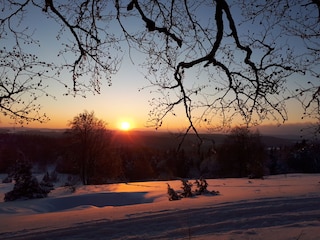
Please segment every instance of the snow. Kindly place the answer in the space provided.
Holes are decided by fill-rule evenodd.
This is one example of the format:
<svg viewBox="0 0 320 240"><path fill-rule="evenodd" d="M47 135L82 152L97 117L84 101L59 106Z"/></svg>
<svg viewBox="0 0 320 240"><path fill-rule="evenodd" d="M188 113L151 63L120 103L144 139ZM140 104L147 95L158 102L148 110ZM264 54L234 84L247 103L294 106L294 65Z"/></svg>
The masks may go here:
<svg viewBox="0 0 320 240"><path fill-rule="evenodd" d="M181 189L181 181L154 181L88 186L78 186L74 194L67 188L58 186L51 192L47 198L9 202L3 202L4 193L12 190L13 184L0 184L0 239L169 239L213 239L217 240L236 239L256 239L313 240L320 239L320 174L290 174L284 175L268 176L264 179L208 179L208 190L220 191L220 196L204 195L173 201L168 201L167 190L167 183L176 190Z"/></svg>

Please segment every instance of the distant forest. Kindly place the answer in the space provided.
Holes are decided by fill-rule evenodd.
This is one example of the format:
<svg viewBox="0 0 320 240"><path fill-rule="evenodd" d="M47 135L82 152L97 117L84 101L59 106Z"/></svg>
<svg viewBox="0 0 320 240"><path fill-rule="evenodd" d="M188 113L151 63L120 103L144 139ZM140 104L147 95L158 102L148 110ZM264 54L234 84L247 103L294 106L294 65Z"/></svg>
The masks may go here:
<svg viewBox="0 0 320 240"><path fill-rule="evenodd" d="M103 151L94 151L95 145L90 146L92 150L86 172L88 180L85 184L100 184L112 182L151 180L153 179L162 180L181 178L197 178L202 177L207 178L240 177L261 178L266 175L290 173L320 173L320 146L319 142L303 140L297 141L260 136L259 132L252 132L244 128L235 128L227 135L201 135L203 142L199 145L195 136L191 135L185 139L179 151L176 150L181 139L177 135L168 133L135 132L133 131L127 132L113 131L100 141L105 142ZM23 160L32 163L33 171L44 172L53 170L59 173L74 175L81 175L78 158L81 158L81 147L71 138L67 132L52 132L30 131L14 133L3 131L0 135L0 173L10 173L14 168L17 161Z"/></svg>

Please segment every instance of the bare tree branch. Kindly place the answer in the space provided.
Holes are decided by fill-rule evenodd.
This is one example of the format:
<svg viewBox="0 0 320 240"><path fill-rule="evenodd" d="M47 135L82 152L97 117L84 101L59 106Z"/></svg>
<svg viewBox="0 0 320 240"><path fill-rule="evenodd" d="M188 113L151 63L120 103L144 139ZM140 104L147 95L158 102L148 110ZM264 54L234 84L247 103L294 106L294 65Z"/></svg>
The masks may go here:
<svg viewBox="0 0 320 240"><path fill-rule="evenodd" d="M290 99L298 99L306 115L318 119L320 98L319 88L320 24L320 5L318 0L266 1L243 0L157 1L134 0L126 1L121 0L109 1L88 0L74 1L27 1L8 1L0 0L5 13L0 19L0 35L2 39L8 32L13 38L17 49L22 53L27 53L24 41L35 45L39 44L30 31L21 27L30 7L39 10L58 27L57 38L61 48L58 55L65 59L64 63L55 63L48 68L56 69L58 79L60 71L71 70L71 93L84 95L88 91L99 94L101 85L104 79L111 85L111 76L117 72L124 54L123 47L127 47L131 60L135 61L133 54L137 52L146 59L139 61L139 67L151 85L145 88L152 87L151 93L155 95L151 101L150 124L154 127L160 127L167 116L182 114L187 118L185 133L192 131L198 134L198 127L212 128L219 119L221 125L228 125L235 119L247 126L258 124L268 119L282 123L288 119L288 110L286 104ZM12 98L10 86L17 86L17 76L9 79L9 85L2 84L1 101ZM38 90L37 85L31 85L31 89Z"/></svg>

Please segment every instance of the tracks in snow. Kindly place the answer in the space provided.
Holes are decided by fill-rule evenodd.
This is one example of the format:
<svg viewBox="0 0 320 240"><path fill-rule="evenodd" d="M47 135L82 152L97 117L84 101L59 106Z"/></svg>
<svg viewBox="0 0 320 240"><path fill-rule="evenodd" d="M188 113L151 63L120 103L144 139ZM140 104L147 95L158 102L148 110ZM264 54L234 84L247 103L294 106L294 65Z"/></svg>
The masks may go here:
<svg viewBox="0 0 320 240"><path fill-rule="evenodd" d="M79 239L166 239L189 239L191 236L196 237L227 233L225 232L248 231L251 229L256 229L286 226L290 226L299 227L302 223L304 227L309 226L320 226L320 196L308 196L296 198L275 198L225 203L203 208L195 208L183 210L170 210L163 212L149 212L142 216L131 215L124 219L112 221L107 220L83 223L70 228L37 233L31 232L7 234L0 236L3 239L31 239L35 240L52 239L66 239L70 240Z"/></svg>

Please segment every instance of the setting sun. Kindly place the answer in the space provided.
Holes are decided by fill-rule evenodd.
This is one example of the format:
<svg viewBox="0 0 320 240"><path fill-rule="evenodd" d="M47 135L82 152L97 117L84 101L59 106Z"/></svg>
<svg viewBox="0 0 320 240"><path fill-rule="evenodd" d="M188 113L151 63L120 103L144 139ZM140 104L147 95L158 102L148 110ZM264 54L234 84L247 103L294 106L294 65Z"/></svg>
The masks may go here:
<svg viewBox="0 0 320 240"><path fill-rule="evenodd" d="M126 131L130 130L131 126L129 122L125 121L121 123L121 130Z"/></svg>

